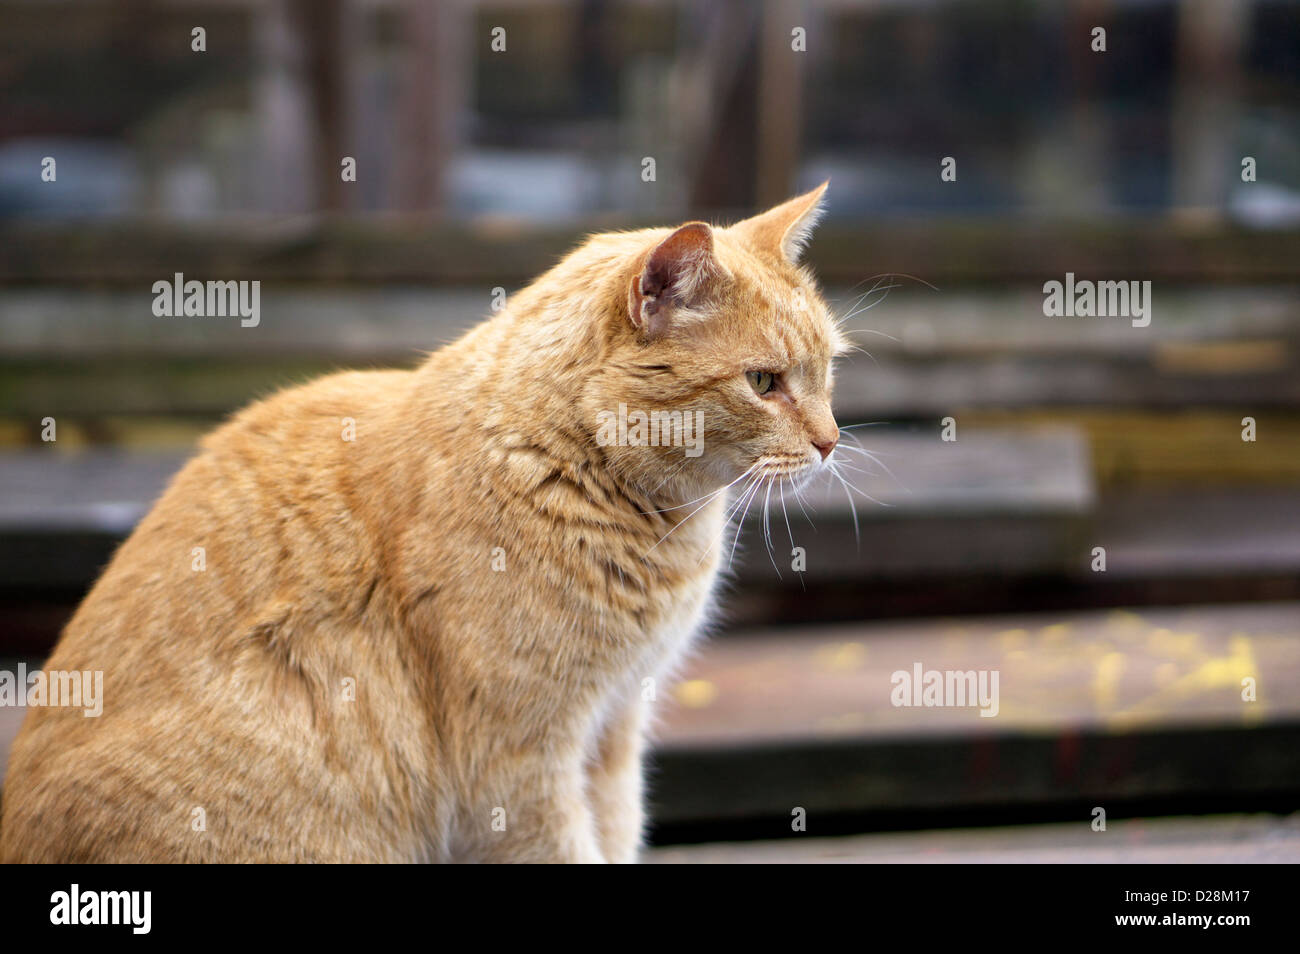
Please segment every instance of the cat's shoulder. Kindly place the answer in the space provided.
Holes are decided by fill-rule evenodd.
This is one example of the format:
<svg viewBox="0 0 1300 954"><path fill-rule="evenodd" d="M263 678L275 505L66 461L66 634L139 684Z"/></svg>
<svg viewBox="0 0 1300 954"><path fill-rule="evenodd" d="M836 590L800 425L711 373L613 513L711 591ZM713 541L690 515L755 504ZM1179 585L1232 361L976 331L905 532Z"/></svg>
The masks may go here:
<svg viewBox="0 0 1300 954"><path fill-rule="evenodd" d="M222 425L207 435L201 443L206 447L212 447L237 434L251 432L272 433L295 429L299 425L314 426L318 423L343 424L348 420L356 422L390 414L403 403L414 380L414 372L406 370L349 370L331 374L302 383L284 387L237 411Z"/></svg>

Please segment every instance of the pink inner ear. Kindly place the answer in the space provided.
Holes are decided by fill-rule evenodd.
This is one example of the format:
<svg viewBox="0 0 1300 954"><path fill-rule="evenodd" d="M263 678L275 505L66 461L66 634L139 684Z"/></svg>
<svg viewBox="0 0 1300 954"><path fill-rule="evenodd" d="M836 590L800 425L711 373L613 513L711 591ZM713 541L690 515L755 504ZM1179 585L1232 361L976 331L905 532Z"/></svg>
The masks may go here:
<svg viewBox="0 0 1300 954"><path fill-rule="evenodd" d="M629 303L632 322L652 339L666 332L672 305L692 300L712 264L713 240L710 226L701 222L692 222L680 227L652 250L640 274L633 280Z"/></svg>
<svg viewBox="0 0 1300 954"><path fill-rule="evenodd" d="M689 223L677 229L653 250L643 272L642 287L647 294L659 294L666 289L671 289L678 293L691 291L700 270L705 264L713 249L712 232L705 223Z"/></svg>

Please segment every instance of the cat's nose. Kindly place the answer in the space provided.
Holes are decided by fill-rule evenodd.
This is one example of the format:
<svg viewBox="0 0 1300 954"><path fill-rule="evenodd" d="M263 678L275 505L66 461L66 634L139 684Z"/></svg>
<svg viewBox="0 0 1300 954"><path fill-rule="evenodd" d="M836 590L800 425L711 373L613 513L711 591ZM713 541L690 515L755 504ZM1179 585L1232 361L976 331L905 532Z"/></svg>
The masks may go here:
<svg viewBox="0 0 1300 954"><path fill-rule="evenodd" d="M811 442L821 455L823 462L827 459L837 444L839 434L837 429L833 435L828 438L815 439Z"/></svg>

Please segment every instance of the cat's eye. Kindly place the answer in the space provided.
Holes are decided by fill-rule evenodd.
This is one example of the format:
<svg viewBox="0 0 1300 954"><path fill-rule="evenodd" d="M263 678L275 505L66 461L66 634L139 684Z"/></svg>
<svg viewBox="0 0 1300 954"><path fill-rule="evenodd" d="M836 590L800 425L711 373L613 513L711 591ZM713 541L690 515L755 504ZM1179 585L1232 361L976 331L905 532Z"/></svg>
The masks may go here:
<svg viewBox="0 0 1300 954"><path fill-rule="evenodd" d="M746 372L746 378L757 395L765 395L771 391L775 385L776 380L775 375L769 372L755 371Z"/></svg>

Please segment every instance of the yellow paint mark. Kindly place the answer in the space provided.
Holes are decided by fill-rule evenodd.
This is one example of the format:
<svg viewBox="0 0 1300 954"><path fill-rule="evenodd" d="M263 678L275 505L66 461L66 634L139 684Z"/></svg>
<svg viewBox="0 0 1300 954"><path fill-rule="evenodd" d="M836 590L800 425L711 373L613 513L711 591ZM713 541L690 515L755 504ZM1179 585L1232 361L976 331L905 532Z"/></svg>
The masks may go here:
<svg viewBox="0 0 1300 954"><path fill-rule="evenodd" d="M865 647L859 642L847 642L839 644L831 644L819 647L814 655L818 664L824 668L834 671L851 671L859 669L865 664L867 653Z"/></svg>
<svg viewBox="0 0 1300 954"><path fill-rule="evenodd" d="M716 685L709 680L697 679L683 682L677 688L675 694L680 703L689 708L698 709L708 707L716 700L718 693Z"/></svg>
<svg viewBox="0 0 1300 954"><path fill-rule="evenodd" d="M1022 647L1027 643L1029 633L1024 629L1019 628L1001 631L995 635L1003 650L1013 650Z"/></svg>
<svg viewBox="0 0 1300 954"><path fill-rule="evenodd" d="M109 423L113 441L117 446L133 449L159 449L182 448L194 445L203 434L204 428L202 424L164 419L143 419L124 423L116 418Z"/></svg>
<svg viewBox="0 0 1300 954"><path fill-rule="evenodd" d="M1255 724L1263 720L1265 714L1264 705L1260 696L1260 688L1259 669L1253 654L1253 647L1250 637L1243 633L1234 633L1229 640L1229 653L1235 667L1233 675L1235 682L1234 687L1241 705L1243 721L1249 724ZM1256 701L1248 702L1240 697L1244 689L1243 682L1247 677L1255 680Z"/></svg>
<svg viewBox="0 0 1300 954"><path fill-rule="evenodd" d="M1179 701L1196 700L1199 696L1211 695L1205 702L1223 702L1225 698L1240 700L1243 678L1257 678L1258 671L1250 638L1244 634L1237 633L1229 638L1229 655L1199 659L1196 666L1180 676L1168 678L1169 671L1176 668L1174 663L1166 662L1156 669L1157 691L1121 712L1113 713L1112 723L1131 723L1144 717L1155 717ZM1263 704L1241 701L1238 706L1243 723L1251 724L1261 721L1264 716ZM1200 640L1197 633L1176 634L1165 631L1168 635L1161 638L1178 647L1194 646Z"/></svg>
<svg viewBox="0 0 1300 954"><path fill-rule="evenodd" d="M1253 340L1202 342L1164 342L1157 344L1155 351L1155 365L1161 372L1196 375L1217 375L1272 371L1284 367L1288 360L1288 344L1278 339Z"/></svg>
<svg viewBox="0 0 1300 954"><path fill-rule="evenodd" d="M1 419L0 424L0 446L10 447L23 445L27 443L31 432L31 428L28 422L5 419Z"/></svg>
<svg viewBox="0 0 1300 954"><path fill-rule="evenodd" d="M1132 628L1145 627L1147 624L1141 616L1128 610L1114 610L1108 614L1107 623L1114 628Z"/></svg>
<svg viewBox="0 0 1300 954"><path fill-rule="evenodd" d="M1076 649L1092 660L1098 660L1110 653L1117 651L1115 644L1108 639L1097 639L1083 644Z"/></svg>
<svg viewBox="0 0 1300 954"><path fill-rule="evenodd" d="M81 424L68 420L58 420L57 425L57 440L51 444L42 442L40 446L62 454L77 453L91 445L85 429Z"/></svg>
<svg viewBox="0 0 1300 954"><path fill-rule="evenodd" d="M1148 651L1154 654L1159 654L1167 651L1169 637L1172 636L1172 631L1165 628L1155 628L1148 633L1147 640L1147 645Z"/></svg>
<svg viewBox="0 0 1300 954"><path fill-rule="evenodd" d="M1165 628L1155 628L1148 634L1147 647L1149 652L1154 655L1185 659L1193 659L1201 657L1200 634L1192 632L1177 633Z"/></svg>
<svg viewBox="0 0 1300 954"><path fill-rule="evenodd" d="M1190 674L1187 680L1191 688L1210 689L1236 686L1238 682L1237 674L1240 668L1232 657L1219 657L1208 660Z"/></svg>
<svg viewBox="0 0 1300 954"><path fill-rule="evenodd" d="M1104 712L1113 709L1118 701L1118 691L1122 675L1126 665L1126 657L1121 652L1111 652L1102 657L1097 664L1093 684L1094 701L1098 708Z"/></svg>
<svg viewBox="0 0 1300 954"><path fill-rule="evenodd" d="M1154 682L1157 688L1163 689L1173 684L1176 680L1178 676L1178 667L1176 663L1170 662L1164 662L1157 667L1154 673Z"/></svg>
<svg viewBox="0 0 1300 954"><path fill-rule="evenodd" d="M1071 627L1066 623L1050 624L1044 627L1040 631L1040 637L1044 643L1054 646L1059 646L1064 643Z"/></svg>
<svg viewBox="0 0 1300 954"><path fill-rule="evenodd" d="M1251 639L1247 634L1236 632L1229 637L1229 651L1231 657L1240 661L1251 671L1248 675L1253 673L1256 668L1253 652L1253 645Z"/></svg>

